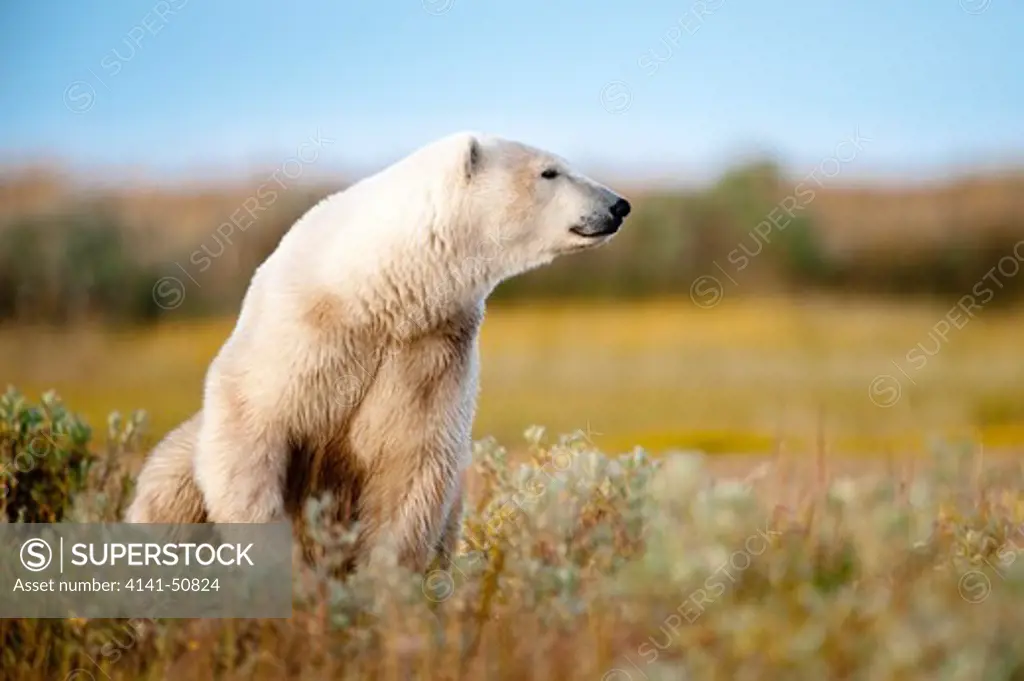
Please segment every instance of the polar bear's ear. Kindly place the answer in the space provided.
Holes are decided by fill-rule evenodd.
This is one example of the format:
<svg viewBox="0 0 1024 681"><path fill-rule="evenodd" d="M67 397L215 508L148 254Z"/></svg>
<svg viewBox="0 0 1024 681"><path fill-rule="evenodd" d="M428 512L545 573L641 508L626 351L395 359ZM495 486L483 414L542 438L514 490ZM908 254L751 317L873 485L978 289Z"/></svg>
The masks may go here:
<svg viewBox="0 0 1024 681"><path fill-rule="evenodd" d="M480 143L478 139L475 135L469 135L466 141L466 146L464 158L464 170L466 179L471 180L479 170L482 159L482 151Z"/></svg>

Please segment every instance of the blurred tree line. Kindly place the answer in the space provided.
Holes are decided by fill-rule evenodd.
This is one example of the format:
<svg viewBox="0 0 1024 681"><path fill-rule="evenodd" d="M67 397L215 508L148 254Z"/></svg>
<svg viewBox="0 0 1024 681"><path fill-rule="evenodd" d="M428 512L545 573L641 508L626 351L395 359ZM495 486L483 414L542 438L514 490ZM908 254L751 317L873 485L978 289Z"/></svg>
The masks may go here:
<svg viewBox="0 0 1024 681"><path fill-rule="evenodd" d="M706 275L733 282L738 294L823 292L862 295L957 297L969 293L987 276L998 280L996 304L1010 302L1024 292L1024 201L1024 179L995 195L983 185L918 195L914 211L901 212L905 197L875 188L847 195L844 204L819 186L805 186L785 176L775 163L757 162L732 170L707 189L631 194L635 210L623 231L610 246L572 257L503 284L495 294L499 300L563 297L630 298L659 295L688 295L695 280ZM289 188L247 228L237 227L238 201L193 221L189 238L167 239L177 226L143 224L138 211L125 211L110 197L71 197L46 210L7 215L0 227L0 322L73 324L88 321L115 323L146 322L169 316L235 313L253 270L270 254L283 234L305 210L336 188ZM157 283L170 276L185 288L181 300L162 301Z"/></svg>

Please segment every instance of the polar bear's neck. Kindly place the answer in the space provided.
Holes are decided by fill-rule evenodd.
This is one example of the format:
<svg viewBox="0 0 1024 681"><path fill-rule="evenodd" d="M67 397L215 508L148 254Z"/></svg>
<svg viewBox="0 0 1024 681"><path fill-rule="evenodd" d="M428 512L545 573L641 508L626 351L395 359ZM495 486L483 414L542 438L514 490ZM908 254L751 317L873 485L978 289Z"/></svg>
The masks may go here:
<svg viewBox="0 0 1024 681"><path fill-rule="evenodd" d="M301 297L326 293L342 297L347 317L354 324L404 328L406 333L426 332L463 311L478 308L500 280L497 260L486 256L486 247L452 236L469 233L472 226L447 222L460 212L444 202L452 199L441 194L436 186L410 187L411 193L400 197L383 194L395 184L366 181L323 200L293 226L267 263L275 278L284 277L280 288Z"/></svg>

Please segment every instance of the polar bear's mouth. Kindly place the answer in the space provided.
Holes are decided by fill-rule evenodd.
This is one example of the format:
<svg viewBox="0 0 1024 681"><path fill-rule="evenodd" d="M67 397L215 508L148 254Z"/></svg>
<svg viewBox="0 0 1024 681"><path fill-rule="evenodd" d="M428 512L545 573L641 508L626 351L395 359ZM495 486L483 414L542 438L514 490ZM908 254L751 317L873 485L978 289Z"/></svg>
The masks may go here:
<svg viewBox="0 0 1024 681"><path fill-rule="evenodd" d="M580 238L567 247L566 251L571 252L587 250L600 246L612 238L619 228L605 227L597 229L583 225L570 228L570 232Z"/></svg>
<svg viewBox="0 0 1024 681"><path fill-rule="evenodd" d="M612 227L608 226L599 227L597 229L579 226L568 228L576 237L582 237L588 241L600 241L611 236L618 230L617 226Z"/></svg>
<svg viewBox="0 0 1024 681"><path fill-rule="evenodd" d="M622 219L612 219L614 220L603 221L599 224L592 224L578 225L571 227L569 231L577 235L587 239L598 239L610 236L617 232L622 223Z"/></svg>
<svg viewBox="0 0 1024 681"><path fill-rule="evenodd" d="M613 235L617 229L590 229L589 228L578 225L573 227L569 227L569 229L575 236L582 237L585 239L598 239L609 235Z"/></svg>

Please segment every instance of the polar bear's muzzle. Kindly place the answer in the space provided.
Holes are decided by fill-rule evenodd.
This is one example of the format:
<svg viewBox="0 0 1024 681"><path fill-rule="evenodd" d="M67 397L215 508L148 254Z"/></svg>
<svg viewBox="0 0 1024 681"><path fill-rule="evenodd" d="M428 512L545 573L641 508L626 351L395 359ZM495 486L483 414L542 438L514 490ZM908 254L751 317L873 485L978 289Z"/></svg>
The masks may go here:
<svg viewBox="0 0 1024 681"><path fill-rule="evenodd" d="M569 228L573 233L586 238L593 238L609 236L616 233L631 210L631 206L626 199L618 197L616 201L611 205L606 213L589 215L581 224Z"/></svg>

